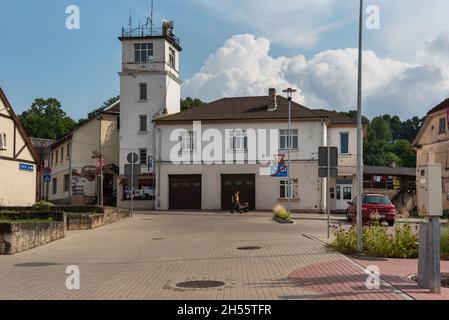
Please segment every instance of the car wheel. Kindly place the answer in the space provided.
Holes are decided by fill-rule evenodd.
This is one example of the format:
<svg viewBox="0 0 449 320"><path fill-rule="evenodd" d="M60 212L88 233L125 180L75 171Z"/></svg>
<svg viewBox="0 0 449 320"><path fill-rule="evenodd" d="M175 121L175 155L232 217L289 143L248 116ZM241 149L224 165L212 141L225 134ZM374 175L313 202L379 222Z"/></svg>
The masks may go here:
<svg viewBox="0 0 449 320"><path fill-rule="evenodd" d="M395 221L393 220L391 220L387 222L388 224L388 226L393 227L395 225Z"/></svg>

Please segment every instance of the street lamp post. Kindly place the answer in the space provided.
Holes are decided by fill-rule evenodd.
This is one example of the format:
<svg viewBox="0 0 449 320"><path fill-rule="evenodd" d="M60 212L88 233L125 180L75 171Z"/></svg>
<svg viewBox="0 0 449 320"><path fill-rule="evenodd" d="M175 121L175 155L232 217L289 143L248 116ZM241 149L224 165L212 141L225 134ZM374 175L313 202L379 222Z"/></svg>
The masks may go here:
<svg viewBox="0 0 449 320"><path fill-rule="evenodd" d="M102 124L103 116L102 118L101 116L96 119L99 121L99 166L100 170L99 193L99 199L98 203L100 207L104 205L103 192L103 164L102 145Z"/></svg>
<svg viewBox="0 0 449 320"><path fill-rule="evenodd" d="M288 152L287 166L288 180L287 191L288 203L288 207L287 209L290 214L291 212L291 198L292 194L291 177L291 160L290 162L291 156L291 146L292 142L291 127L291 105L292 101L293 93L297 92L297 90L290 88L282 91L287 94L288 104L288 144L287 148Z"/></svg>
<svg viewBox="0 0 449 320"><path fill-rule="evenodd" d="M363 180L363 138L362 115L362 79L363 37L363 14L364 4L363 0L360 0L359 31L358 67L358 83L357 106L357 214L356 218L357 222L357 242L358 252L361 254L363 250L363 238L362 240L363 232L362 210Z"/></svg>

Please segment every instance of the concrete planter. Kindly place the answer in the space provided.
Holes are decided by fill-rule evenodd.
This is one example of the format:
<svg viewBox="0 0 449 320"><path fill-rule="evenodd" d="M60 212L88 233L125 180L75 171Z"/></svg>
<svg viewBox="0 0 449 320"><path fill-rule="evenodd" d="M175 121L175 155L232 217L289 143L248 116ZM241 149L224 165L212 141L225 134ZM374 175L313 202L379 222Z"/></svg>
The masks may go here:
<svg viewBox="0 0 449 320"><path fill-rule="evenodd" d="M284 220L277 217L272 218L277 222L283 224L293 224L296 223L292 220Z"/></svg>
<svg viewBox="0 0 449 320"><path fill-rule="evenodd" d="M11 255L44 245L53 241L59 240L65 236L64 221L54 221L50 222L22 222L0 223L0 255Z"/></svg>
<svg viewBox="0 0 449 320"><path fill-rule="evenodd" d="M90 215L74 214L68 214L66 218L67 222L67 230L89 230L98 228L108 224L110 224L130 217L130 211L128 210L116 208L104 207L104 213L95 213Z"/></svg>

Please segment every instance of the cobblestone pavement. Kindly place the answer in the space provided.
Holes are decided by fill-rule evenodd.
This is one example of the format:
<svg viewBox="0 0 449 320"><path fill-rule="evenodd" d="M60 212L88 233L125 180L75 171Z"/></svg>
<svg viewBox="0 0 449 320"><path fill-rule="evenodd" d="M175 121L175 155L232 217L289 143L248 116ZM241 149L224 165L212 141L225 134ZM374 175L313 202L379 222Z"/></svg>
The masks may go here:
<svg viewBox="0 0 449 320"><path fill-rule="evenodd" d="M66 238L38 248L12 256L0 256L0 299L221 299L308 299L323 298L321 291L310 285L304 285L288 276L302 267L346 259L341 255L328 251L322 243L303 234L325 235L326 221L297 221L295 225L283 225L275 223L268 215L190 214L175 213L155 214L138 213L132 218L92 231L73 231L68 233ZM226 282L224 287L212 289L178 289L175 284L188 280L216 280ZM81 290L70 291L65 288L66 268L69 264L79 266L81 274ZM364 283L363 270L359 270L359 274L351 280L356 291ZM260 246L261 250L249 251L236 250L243 246ZM397 293L385 292L380 298L398 298Z"/></svg>

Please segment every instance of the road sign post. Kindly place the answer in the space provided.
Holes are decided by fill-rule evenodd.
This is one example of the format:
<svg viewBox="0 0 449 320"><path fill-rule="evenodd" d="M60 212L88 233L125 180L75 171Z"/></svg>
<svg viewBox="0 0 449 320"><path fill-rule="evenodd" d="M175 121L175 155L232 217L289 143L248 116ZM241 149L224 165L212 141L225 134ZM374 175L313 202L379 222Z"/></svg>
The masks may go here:
<svg viewBox="0 0 449 320"><path fill-rule="evenodd" d="M320 147L318 152L319 156L318 163L319 167L319 171L318 173L320 178L326 179L326 202L327 224L327 237L330 238L330 177L338 177L338 148L334 147Z"/></svg>
<svg viewBox="0 0 449 320"><path fill-rule="evenodd" d="M131 186L129 190L130 194L131 206L131 217L133 216L134 206L134 167L138 160L138 155L134 152L132 152L128 154L127 159L131 166Z"/></svg>

